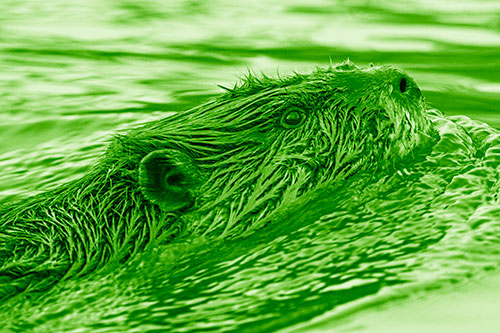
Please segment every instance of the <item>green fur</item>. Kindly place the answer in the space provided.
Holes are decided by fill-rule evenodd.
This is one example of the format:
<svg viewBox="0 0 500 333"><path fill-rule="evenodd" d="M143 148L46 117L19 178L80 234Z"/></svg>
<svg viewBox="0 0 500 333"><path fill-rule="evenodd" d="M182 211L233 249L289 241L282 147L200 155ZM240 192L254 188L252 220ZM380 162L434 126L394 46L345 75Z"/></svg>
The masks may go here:
<svg viewBox="0 0 500 333"><path fill-rule="evenodd" d="M306 193L326 184L340 181L362 169L385 166L395 159L406 156L427 137L429 126L420 92L414 82L401 72L389 67L358 68L348 62L338 66L317 70L309 75L297 74L282 78L248 75L241 83L214 100L193 109L150 123L116 136L94 170L80 179L64 185L58 189L0 208L0 299L24 291L42 290L60 280L94 271L110 262L121 263L149 246L192 235L211 237L238 237L261 227L272 219L272 214ZM197 170L186 189L194 198L194 205L178 210L161 209L162 204L145 198L139 184L141 160L153 151L170 151L185 155ZM295 128L282 127L282 115L292 107L301 109L305 116L305 123ZM396 90L402 76L408 80L408 90L403 93ZM146 186L156 186L143 171ZM182 207L166 204L162 207Z"/></svg>

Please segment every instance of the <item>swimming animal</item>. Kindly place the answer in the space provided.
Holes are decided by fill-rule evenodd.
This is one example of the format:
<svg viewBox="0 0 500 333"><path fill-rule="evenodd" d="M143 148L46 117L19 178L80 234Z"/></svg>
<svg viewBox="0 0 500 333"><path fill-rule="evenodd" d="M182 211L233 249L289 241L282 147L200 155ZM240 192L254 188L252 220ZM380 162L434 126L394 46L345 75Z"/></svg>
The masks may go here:
<svg viewBox="0 0 500 333"><path fill-rule="evenodd" d="M82 178L63 185L57 189L0 207L0 299L23 292L42 290L61 280L91 272L111 261L121 263L153 244L181 239L192 235L216 238L235 237L247 234L270 222L274 213L315 189L345 179L362 170L387 167L396 160L410 156L415 147L424 143L429 137L430 124L426 115L424 99L414 80L400 70L386 66L360 68L348 61L338 65L316 70L309 74L297 74L278 78L250 75L218 97L194 108L116 135L94 168Z"/></svg>

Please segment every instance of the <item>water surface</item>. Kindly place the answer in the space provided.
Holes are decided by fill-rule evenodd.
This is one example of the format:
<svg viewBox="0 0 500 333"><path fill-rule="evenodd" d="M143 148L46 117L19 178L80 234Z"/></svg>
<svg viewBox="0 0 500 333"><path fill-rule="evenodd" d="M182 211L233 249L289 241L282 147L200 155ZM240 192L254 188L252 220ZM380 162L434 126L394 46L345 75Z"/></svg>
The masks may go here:
<svg viewBox="0 0 500 333"><path fill-rule="evenodd" d="M481 314L492 304L479 287L483 280L498 277L500 229L500 136L500 72L500 6L497 1L419 1L415 2L369 1L210 1L51 1L22 1L3 1L0 22L0 199L6 201L21 199L83 175L103 151L115 132L192 107L221 92L217 85L230 86L249 70L270 74L304 72L349 58L358 65L391 64L404 70L417 81L429 105L452 117L431 116L441 136L441 142L388 173L373 175L361 174L315 195L314 200L291 207L281 220L245 239L209 242L198 240L170 246L162 246L125 264L59 284L42 295L21 295L0 305L0 320L11 331L184 331L261 331L328 330L339 325L378 326L372 311L380 308L388 324L401 316L391 309L434 297L444 297L464 293ZM443 315L450 326L468 310L460 309ZM496 322L495 314L483 316L483 321ZM426 330L444 331L443 326L428 326Z"/></svg>

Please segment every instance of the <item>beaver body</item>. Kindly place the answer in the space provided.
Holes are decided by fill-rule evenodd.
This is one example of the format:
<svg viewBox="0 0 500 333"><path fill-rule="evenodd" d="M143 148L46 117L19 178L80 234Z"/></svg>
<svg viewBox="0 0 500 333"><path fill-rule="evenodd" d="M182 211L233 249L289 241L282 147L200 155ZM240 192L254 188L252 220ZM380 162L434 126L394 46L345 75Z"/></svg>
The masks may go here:
<svg viewBox="0 0 500 333"><path fill-rule="evenodd" d="M415 82L404 73L391 67L359 68L348 62L336 66L278 79L250 76L221 96L198 107L142 126L116 136L94 169L80 179L64 185L58 189L0 208L0 299L27 290L41 290L59 280L90 272L111 261L122 262L151 245L190 235L210 237L234 237L243 235L268 223L276 211L319 187L340 181L363 169L384 167L387 162L410 155L412 149L426 140L430 128L423 98Z"/></svg>

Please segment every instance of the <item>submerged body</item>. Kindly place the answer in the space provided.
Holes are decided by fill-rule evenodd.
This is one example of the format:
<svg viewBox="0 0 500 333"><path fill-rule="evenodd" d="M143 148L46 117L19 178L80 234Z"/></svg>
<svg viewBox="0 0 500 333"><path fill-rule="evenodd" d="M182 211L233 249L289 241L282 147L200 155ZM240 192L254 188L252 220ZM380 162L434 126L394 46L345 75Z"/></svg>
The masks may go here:
<svg viewBox="0 0 500 333"><path fill-rule="evenodd" d="M0 208L0 299L24 291L41 290L60 280L94 271L111 261L122 263L148 246L194 235L212 238L242 236L271 222L274 214L317 188L340 182L362 171L389 167L399 159L410 157L416 147L428 141L432 132L420 91L413 80L399 70L389 67L359 68L348 62L338 66L321 69L306 75L299 74L279 79L250 77L218 98L198 107L117 135L95 168L81 179L21 202Z"/></svg>

